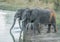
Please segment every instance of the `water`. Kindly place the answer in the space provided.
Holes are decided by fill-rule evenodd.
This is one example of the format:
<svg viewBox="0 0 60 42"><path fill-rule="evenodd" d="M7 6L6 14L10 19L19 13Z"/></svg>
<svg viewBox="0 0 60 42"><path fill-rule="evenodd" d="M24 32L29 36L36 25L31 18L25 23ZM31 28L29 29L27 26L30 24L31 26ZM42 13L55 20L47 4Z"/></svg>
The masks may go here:
<svg viewBox="0 0 60 42"><path fill-rule="evenodd" d="M0 42L13 42L12 38L9 32L12 25L15 12L10 11L0 10ZM19 28L18 23L17 21L16 24L14 27L18 29L13 29L12 31L16 37L14 37L18 39L19 35L20 28L19 30L18 26Z"/></svg>
<svg viewBox="0 0 60 42"><path fill-rule="evenodd" d="M9 32L12 25L13 24L13 20L15 13L14 11L10 11L0 10L0 42L13 42L13 40ZM29 37L30 34L25 37L29 38L32 42L59 42L60 40L60 31L59 29L57 33L46 33L47 30L46 29L41 31L43 33L38 35L32 36ZM18 42L20 30L18 23L18 19L12 31L13 34L17 42ZM29 31L31 32L33 31ZM44 28L44 27L43 26L43 28ZM32 33L32 34L33 34L34 33ZM28 41L27 40L27 42L28 42Z"/></svg>

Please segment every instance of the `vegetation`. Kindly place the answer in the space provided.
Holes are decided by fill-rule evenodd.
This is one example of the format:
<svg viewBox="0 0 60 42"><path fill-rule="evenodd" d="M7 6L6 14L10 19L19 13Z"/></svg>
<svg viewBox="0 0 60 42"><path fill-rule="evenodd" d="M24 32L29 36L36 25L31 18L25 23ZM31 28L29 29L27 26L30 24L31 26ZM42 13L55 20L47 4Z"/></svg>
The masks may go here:
<svg viewBox="0 0 60 42"><path fill-rule="evenodd" d="M58 10L60 6L60 0L0 0L1 5L0 3L0 9L11 10L16 10L18 8L23 8L27 7L31 8L36 7L40 7L44 8L48 7L53 9Z"/></svg>
<svg viewBox="0 0 60 42"><path fill-rule="evenodd" d="M60 25L60 12L58 12L60 11L56 12L56 17L57 25Z"/></svg>

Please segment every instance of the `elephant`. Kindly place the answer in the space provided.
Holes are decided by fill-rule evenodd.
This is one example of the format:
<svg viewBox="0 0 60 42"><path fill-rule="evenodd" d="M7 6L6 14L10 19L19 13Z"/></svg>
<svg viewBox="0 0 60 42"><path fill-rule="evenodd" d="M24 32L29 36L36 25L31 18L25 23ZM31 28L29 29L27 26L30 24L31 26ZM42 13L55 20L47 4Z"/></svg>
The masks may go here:
<svg viewBox="0 0 60 42"><path fill-rule="evenodd" d="M54 28L54 32L57 32L56 25L56 14L53 10L47 9L36 8L32 9L26 8L25 9L21 9L17 10L17 11L14 17L14 21L12 26L10 30L10 34L12 35L14 42L15 42L13 35L11 34L11 30L12 30L15 24L17 18L18 18L19 26L21 30L20 35L22 31L24 31L24 35L27 30L26 26L27 26L28 23L32 23L32 27L30 28L34 28L34 32L35 31L35 27L40 34L40 24L43 24L48 25L48 29L47 33L50 33L50 29L52 24ZM22 27L20 27L20 20L22 20ZM21 38L21 34L19 38L20 39ZM19 40L19 42L20 42L20 41Z"/></svg>
<svg viewBox="0 0 60 42"><path fill-rule="evenodd" d="M30 22L34 22L35 24L40 23L38 24L43 24L48 25L48 29L47 33L51 32L50 31L51 25L53 25L55 33L56 31L57 33L56 22L56 12L55 14L54 10L50 9L43 9L39 8L41 9L36 8L34 9L32 9L30 18Z"/></svg>
<svg viewBox="0 0 60 42"><path fill-rule="evenodd" d="M20 35L19 40L20 40L21 36L21 34L23 30L24 27L21 27L20 24L20 20L22 20L23 22L24 18L23 17L27 11L28 9L29 11L29 8L26 8L22 9L18 9L14 16L14 19L13 24L10 29L10 33L12 37L14 42L15 42L15 40L13 34L12 35L11 31L13 28L15 24L17 19L18 19L20 30L21 28ZM19 41L19 42L20 42L20 41Z"/></svg>
<svg viewBox="0 0 60 42"><path fill-rule="evenodd" d="M36 9L31 9L30 12L30 14L26 14L25 16L25 20L24 20L26 24L27 19L28 20L30 20L28 22L36 24L35 25L39 24L43 24L48 25L48 29L47 33L51 32L50 31L51 26L52 24L54 28L54 32L57 32L56 25L56 14L53 10L49 9L47 9L35 8ZM37 29L39 30L39 28ZM40 32L41 31L39 31L39 32Z"/></svg>

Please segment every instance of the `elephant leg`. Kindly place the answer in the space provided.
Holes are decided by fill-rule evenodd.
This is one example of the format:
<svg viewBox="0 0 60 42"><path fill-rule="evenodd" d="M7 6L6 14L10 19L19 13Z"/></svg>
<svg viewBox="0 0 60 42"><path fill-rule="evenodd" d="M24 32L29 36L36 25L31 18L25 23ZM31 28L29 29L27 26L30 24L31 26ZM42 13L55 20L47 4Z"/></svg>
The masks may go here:
<svg viewBox="0 0 60 42"><path fill-rule="evenodd" d="M51 25L52 24L48 24L48 29L47 33L50 33Z"/></svg>
<svg viewBox="0 0 60 42"><path fill-rule="evenodd" d="M40 27L37 27L37 30L39 34L41 29L40 28Z"/></svg>
<svg viewBox="0 0 60 42"><path fill-rule="evenodd" d="M35 26L33 24L31 30L32 28L35 35Z"/></svg>
<svg viewBox="0 0 60 42"><path fill-rule="evenodd" d="M26 26L27 32L29 28L30 28L28 23Z"/></svg>
<svg viewBox="0 0 60 42"><path fill-rule="evenodd" d="M21 42L21 36L22 30L20 31L19 42ZM18 19L19 27L21 29L22 29L20 23L20 19Z"/></svg>
<svg viewBox="0 0 60 42"><path fill-rule="evenodd" d="M39 34L41 29L40 25L42 24L38 24L36 27L36 28L38 32Z"/></svg>
<svg viewBox="0 0 60 42"><path fill-rule="evenodd" d="M22 30L20 23L20 18L18 20L20 30L21 28Z"/></svg>
<svg viewBox="0 0 60 42"><path fill-rule="evenodd" d="M56 23L54 23L52 24L54 28L54 32L57 32L56 25Z"/></svg>
<svg viewBox="0 0 60 42"><path fill-rule="evenodd" d="M53 16L51 21L53 28L54 26L54 32L57 32L56 24L56 20Z"/></svg>
<svg viewBox="0 0 60 42"><path fill-rule="evenodd" d="M20 31L19 42L21 42L21 38L22 30Z"/></svg>

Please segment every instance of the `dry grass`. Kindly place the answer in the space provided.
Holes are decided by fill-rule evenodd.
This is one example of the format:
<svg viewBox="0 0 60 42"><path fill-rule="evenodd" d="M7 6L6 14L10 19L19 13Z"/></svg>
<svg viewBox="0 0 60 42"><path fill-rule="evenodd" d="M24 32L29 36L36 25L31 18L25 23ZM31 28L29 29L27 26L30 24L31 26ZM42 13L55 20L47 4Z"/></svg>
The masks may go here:
<svg viewBox="0 0 60 42"><path fill-rule="evenodd" d="M49 3L47 4L41 1L33 1L31 2L20 0L19 1L15 0L11 1L13 0L6 0L8 1L4 2L3 1L4 5L0 5L1 6L6 7L4 6L8 7L9 6L10 9L10 7L15 9L16 8L26 8L24 7L32 8L36 7L43 8L49 7L50 8L54 8L54 4L53 3ZM8 4L8 5L7 5L7 4Z"/></svg>

